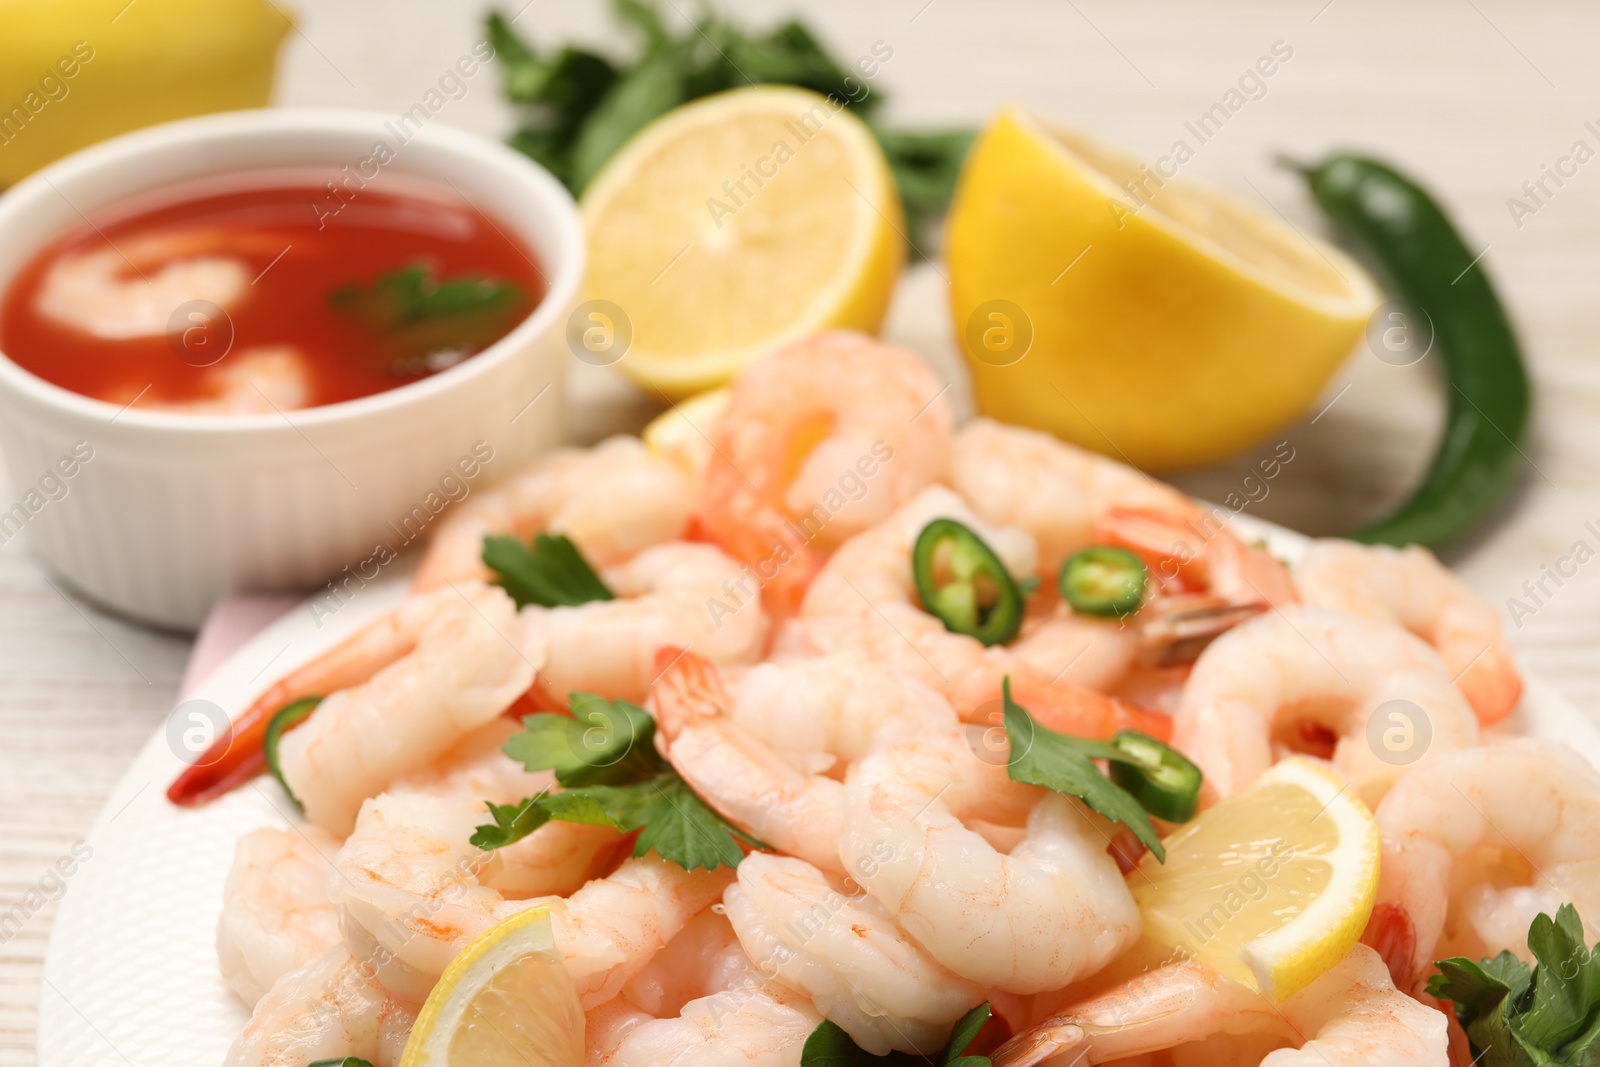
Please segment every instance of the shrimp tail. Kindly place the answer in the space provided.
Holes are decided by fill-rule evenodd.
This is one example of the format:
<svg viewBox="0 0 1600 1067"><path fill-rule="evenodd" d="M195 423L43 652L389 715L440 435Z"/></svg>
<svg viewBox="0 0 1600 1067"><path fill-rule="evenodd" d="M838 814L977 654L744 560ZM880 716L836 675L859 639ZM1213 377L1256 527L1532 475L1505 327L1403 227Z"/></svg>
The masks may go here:
<svg viewBox="0 0 1600 1067"><path fill-rule="evenodd" d="M1361 938L1361 942L1376 951L1386 965L1396 989L1411 990L1419 977L1414 959L1417 948L1417 932L1415 924L1402 904L1391 902L1379 902L1374 906L1372 914Z"/></svg>
<svg viewBox="0 0 1600 1067"><path fill-rule="evenodd" d="M166 793L168 800L180 806L196 806L214 799L251 780L266 769L264 741L268 727L279 709L294 701L314 694L310 692L297 692L286 684L287 679L274 684L233 721L220 737L172 782Z"/></svg>
<svg viewBox="0 0 1600 1067"><path fill-rule="evenodd" d="M1049 729L1079 737L1106 740L1123 730L1135 730L1166 742L1172 734L1172 720L1166 715L1139 707L1119 698L1062 682L1051 684L1040 679L1014 674L1011 679L1013 699L1028 709L1035 720Z"/></svg>
<svg viewBox="0 0 1600 1067"><path fill-rule="evenodd" d="M277 680L232 722L229 728L168 787L167 798L180 806L194 806L210 801L251 780L266 769L264 742L267 730L275 714L288 704L312 696L325 695L365 682L381 667L405 654L413 643L404 632L393 612L372 622L323 655Z"/></svg>
<svg viewBox="0 0 1600 1067"><path fill-rule="evenodd" d="M655 662L657 678L651 688L653 709L663 735L668 742L692 719L708 715L717 716L727 715L728 695L716 666L708 659L686 649L664 646L656 651Z"/></svg>
<svg viewBox="0 0 1600 1067"><path fill-rule="evenodd" d="M1069 1058L1059 1061L1070 1064L1089 1061L1080 1060L1087 1050L1081 1048L1086 1039L1085 1031L1075 1023L1065 1022L1056 1025L1045 1024L1018 1035L1005 1043L988 1057L993 1067L1035 1067L1072 1054Z"/></svg>

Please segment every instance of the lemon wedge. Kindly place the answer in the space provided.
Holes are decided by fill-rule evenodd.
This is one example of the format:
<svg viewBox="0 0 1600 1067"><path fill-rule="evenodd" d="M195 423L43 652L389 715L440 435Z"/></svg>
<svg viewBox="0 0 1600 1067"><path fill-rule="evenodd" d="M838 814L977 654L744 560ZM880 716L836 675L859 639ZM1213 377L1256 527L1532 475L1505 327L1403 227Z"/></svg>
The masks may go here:
<svg viewBox="0 0 1600 1067"><path fill-rule="evenodd" d="M1207 810L1164 840L1167 856L1163 865L1147 854L1127 881L1144 917L1146 943L1165 954L1193 956L1225 976L1249 985L1279 1002L1300 990L1343 958L1360 937L1374 905L1379 869L1379 832L1370 812L1336 774L1311 761L1297 756L1276 764L1246 791Z"/></svg>
<svg viewBox="0 0 1600 1067"><path fill-rule="evenodd" d="M700 393L675 405L652 420L640 434L646 448L668 460L680 469L693 485L698 484L710 462L713 449L711 438L716 424L729 403L731 390L725 387Z"/></svg>
<svg viewBox="0 0 1600 1067"><path fill-rule="evenodd" d="M446 969L418 1015L401 1061L401 1067L583 1067L585 1052L584 1018L578 997L553 938L548 907L534 907L510 917L474 939Z"/></svg>
<svg viewBox="0 0 1600 1067"><path fill-rule="evenodd" d="M1050 431L1074 443L1152 468L1177 468L1209 463L1247 447L1306 412L1357 340L1380 297L1370 279L1348 256L1280 221L1264 203L1259 210L1222 194L1158 172L1073 133L1049 127L1014 107L1003 111L979 138L966 163L949 216L946 249L954 326L971 366L977 406L992 417ZM1172 155L1154 162L1175 174Z"/></svg>
<svg viewBox="0 0 1600 1067"><path fill-rule="evenodd" d="M789 87L755 86L717 94L675 109L642 130L609 161L581 198L591 256L585 296L616 305L632 325L632 344L617 366L636 380L678 398L725 383L749 359L783 343L831 325L876 332L882 321L905 256L900 202L886 159L869 129L847 110L820 95Z"/></svg>

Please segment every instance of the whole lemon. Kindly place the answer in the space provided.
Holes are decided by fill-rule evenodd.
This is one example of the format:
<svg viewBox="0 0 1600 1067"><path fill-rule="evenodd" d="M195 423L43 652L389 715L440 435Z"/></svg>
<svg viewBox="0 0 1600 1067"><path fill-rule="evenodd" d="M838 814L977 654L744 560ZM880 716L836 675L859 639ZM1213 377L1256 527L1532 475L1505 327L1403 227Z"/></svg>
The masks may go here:
<svg viewBox="0 0 1600 1067"><path fill-rule="evenodd" d="M987 416L1050 431L1071 442L1145 467L1170 469L1209 463L1245 448L1304 413L1355 344L1380 296L1350 257L1226 196L1158 173L1076 134L1046 126L1017 109L1005 109L982 134L965 165L949 218L946 246L954 324L971 368L977 406Z"/></svg>
<svg viewBox="0 0 1600 1067"><path fill-rule="evenodd" d="M57 158L95 142L143 126L208 112L263 106L269 103L278 47L293 25L290 17L266 0L0 0L0 184L9 184Z"/></svg>

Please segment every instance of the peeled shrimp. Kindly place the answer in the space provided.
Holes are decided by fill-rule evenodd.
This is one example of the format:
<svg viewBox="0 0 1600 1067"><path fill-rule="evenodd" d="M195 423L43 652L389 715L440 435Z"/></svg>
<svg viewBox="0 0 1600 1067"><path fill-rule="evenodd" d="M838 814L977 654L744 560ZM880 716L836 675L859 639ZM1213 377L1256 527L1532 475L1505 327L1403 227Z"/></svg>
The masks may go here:
<svg viewBox="0 0 1600 1067"><path fill-rule="evenodd" d="M1600 773L1563 743L1525 738L1497 745L1446 753L1417 766L1396 784L1375 811L1383 844L1377 906L1367 937L1384 951L1399 984L1408 989L1442 955L1485 956L1508 950L1530 961L1525 939L1533 917L1542 911L1553 916L1562 903L1574 903L1586 924L1586 944L1600 937Z"/></svg>
<svg viewBox="0 0 1600 1067"><path fill-rule="evenodd" d="M250 264L239 258L218 253L244 239L254 243L254 235L229 234L218 230L152 234L114 247L59 256L44 277L35 306L40 314L59 323L111 341L167 335L173 313L187 301L206 301L223 309L234 306L247 291L251 280Z"/></svg>
<svg viewBox="0 0 1600 1067"><path fill-rule="evenodd" d="M797 1065L801 1046L821 1019L801 995L771 982L745 954L727 919L714 906L688 922L623 989L619 996L587 1013L588 1067L655 1067L664 1063L692 1067L729 1063L745 1067L749 1064Z"/></svg>
<svg viewBox="0 0 1600 1067"><path fill-rule="evenodd" d="M1521 698L1522 679L1496 609L1480 599L1426 549L1416 545L1401 549L1331 539L1315 541L1292 573L1295 584L1304 602L1398 623L1434 647L1483 724L1493 723L1512 712Z"/></svg>
<svg viewBox="0 0 1600 1067"><path fill-rule="evenodd" d="M1447 1065L1447 1020L1442 1012L1422 1005L1394 987L1378 955L1358 944L1347 957L1299 992L1279 1004L1194 962L1167 964L1079 1004L1016 1036L990 1056L994 1067L1097 1064L1164 1049L1173 1049L1217 1035L1275 1035L1297 1047L1277 1049L1260 1060L1261 1067L1439 1067Z"/></svg>
<svg viewBox="0 0 1600 1067"><path fill-rule="evenodd" d="M196 399L181 401L146 400L141 406L146 409L200 415L218 415L270 414L310 407L312 392L309 369L302 351L291 346L252 346L230 353L220 362L202 371L198 388L202 395ZM140 396L130 387L125 394L104 396L113 403L133 404Z"/></svg>
<svg viewBox="0 0 1600 1067"><path fill-rule="evenodd" d="M420 1005L397 1001L376 979L370 963L357 960L342 941L282 978L257 1002L251 1018L224 1058L224 1067L288 1067L355 1055L377 1067L397 1067Z"/></svg>
<svg viewBox="0 0 1600 1067"><path fill-rule="evenodd" d="M820 775L808 775L783 759L771 747L730 720L727 710L729 699L712 663L692 652L664 649L662 674L653 691L662 752L693 790L729 821L779 850L809 858L830 870L841 870L837 844L844 820L844 787L839 781Z"/></svg>
<svg viewBox="0 0 1600 1067"><path fill-rule="evenodd" d="M697 517L708 534L735 557L752 567L764 583L767 603L774 608L793 609L818 569L825 551L886 518L893 509L946 474L950 461L953 409L939 380L917 356L854 332L829 331L799 340L748 364L735 379L729 404L711 437L715 451L701 493Z"/></svg>
<svg viewBox="0 0 1600 1067"><path fill-rule="evenodd" d="M227 985L248 1005L254 1005L280 977L319 956L340 941L338 915L324 888L339 841L312 824L291 831L263 826L244 835L236 843L234 860L224 886L216 940L220 968Z"/></svg>
<svg viewBox="0 0 1600 1067"><path fill-rule="evenodd" d="M521 625L510 597L503 590L479 583L416 596L350 640L282 681L256 702L285 702L309 692L330 694L303 725L285 734L278 749L283 775L310 820L337 834L349 834L361 803L404 775L426 768L472 730L502 714L531 684L544 655L540 641Z"/></svg>
<svg viewBox="0 0 1600 1067"><path fill-rule="evenodd" d="M1093 541L1095 519L1111 507L1141 508L1188 517L1199 511L1196 505L1180 492L1128 466L1075 447L1043 432L975 417L956 436L950 483L990 526L1017 526L1037 541L1039 570L1052 576L1069 555Z"/></svg>
<svg viewBox="0 0 1600 1067"><path fill-rule="evenodd" d="M622 997L590 1013L586 1019L587 1067L798 1067L806 1040L822 1019L803 996L769 984L735 993L718 992L688 1002L674 1015L661 1018L640 1011Z"/></svg>
<svg viewBox="0 0 1600 1067"><path fill-rule="evenodd" d="M1477 743L1477 720L1432 648L1392 624L1307 606L1293 605L1244 623L1217 639L1202 653L1187 682L1174 725L1173 743L1199 765L1205 775L1204 796L1212 801L1241 792L1286 751L1305 751L1332 737L1331 760L1368 806L1374 806L1410 762Z"/></svg>
<svg viewBox="0 0 1600 1067"><path fill-rule="evenodd" d="M551 904L556 943L562 948L586 1008L609 998L692 916L717 898L728 879L722 872L688 871L652 856L628 861L607 877L586 883L566 898L545 896L514 900L493 886L495 856L485 855L468 841L476 825L487 821L484 809L424 792L397 790L366 801L355 828L335 860L337 873L328 882L329 897L344 910L346 936L360 947L371 942L383 985L406 999L421 1000L454 956L472 937L514 913L541 903ZM550 822L534 833L572 834L586 829Z"/></svg>
<svg viewBox="0 0 1600 1067"><path fill-rule="evenodd" d="M840 852L851 875L939 962L959 976L1012 993L1030 993L1060 988L1099 969L1138 938L1140 915L1107 848L1112 834L1075 800L1011 781L1003 759L981 760L960 735L929 739L868 756L858 764L847 785L846 825ZM970 823L1014 824L1025 817L1026 829L1009 854L997 850Z"/></svg>
<svg viewBox="0 0 1600 1067"><path fill-rule="evenodd" d="M843 871L837 846L844 822L844 787L837 772L873 749L929 733L954 732L960 724L947 702L925 687L848 655L755 667L745 675L736 701L729 695L712 663L692 652L662 649L661 676L652 691L663 752L698 795L732 822L781 851L804 858L827 871Z"/></svg>
<svg viewBox="0 0 1600 1067"><path fill-rule="evenodd" d="M740 863L738 881L725 891L723 904L746 953L785 984L805 993L826 1017L844 1029L864 1050L880 1056L892 1049L928 1053L942 1048L956 1019L985 998L983 988L952 973L909 939L872 897L847 897L833 888L818 869L800 860L755 852Z"/></svg>
<svg viewBox="0 0 1600 1067"><path fill-rule="evenodd" d="M1075 679L1099 689L1109 686L1128 669L1135 654L1148 660L1192 659L1194 647L1259 610L1294 602L1295 594L1286 568L1263 549L1243 542L1199 504L1174 489L1114 460L1078 449L1045 433L979 418L958 433L951 481L981 518L993 526L1016 525L1037 542L1039 571L1047 591L1065 558L1092 543L1127 547L1145 559L1153 577L1153 593L1143 610L1090 646L1097 651L1116 650L1122 655L1093 673L1094 664L1075 665Z"/></svg>
<svg viewBox="0 0 1600 1067"><path fill-rule="evenodd" d="M688 647L718 664L753 663L759 659L768 632L768 620L758 603L720 617L707 607L722 594L724 584L740 575L741 566L712 545L675 542L649 548L623 563L603 569L602 577L618 599L551 608L530 605L522 610L521 620L549 649L541 681L552 693L564 696L573 691L594 692L606 697L642 701L657 673L656 654L662 646Z"/></svg>
<svg viewBox="0 0 1600 1067"><path fill-rule="evenodd" d="M539 532L568 535L591 566L600 567L620 562L653 545L681 538L688 527L690 504L687 485L680 471L669 461L650 452L637 438L618 436L587 449L566 448L550 453L496 487L478 491L454 510L435 533L413 579L413 588L426 591L453 581L490 580L492 576L481 560L485 536L508 535L527 540Z"/></svg>
<svg viewBox="0 0 1600 1067"><path fill-rule="evenodd" d="M831 557L808 590L802 612L809 641L819 649L855 651L912 676L945 695L962 715L998 705L1002 678L1009 675L1018 698L1047 726L1083 736L1107 736L1125 726L1163 737L1169 732L1169 721L1086 688L1108 678L1080 679L1058 666L1063 647L1079 646L1076 656L1096 665L1105 661L1085 644L1121 642L1115 628L1087 626L1075 618L1059 618L1062 635L1051 636L1049 622L1034 625L1010 646L986 647L974 638L949 631L938 618L921 609L910 558L919 531L936 517L953 518L976 530L1018 579L1035 573L1037 557L1033 540L1020 528L987 526L955 492L936 486L925 489L878 526L850 540ZM1114 649L1106 654L1117 672L1127 667L1127 652Z"/></svg>

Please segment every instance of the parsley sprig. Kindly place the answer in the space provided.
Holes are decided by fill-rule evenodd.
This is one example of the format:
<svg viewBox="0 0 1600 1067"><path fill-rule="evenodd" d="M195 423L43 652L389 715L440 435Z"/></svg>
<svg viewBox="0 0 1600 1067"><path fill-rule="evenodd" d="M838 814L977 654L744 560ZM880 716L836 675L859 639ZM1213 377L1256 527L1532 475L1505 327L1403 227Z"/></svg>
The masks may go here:
<svg viewBox="0 0 1600 1067"><path fill-rule="evenodd" d="M1165 857L1164 848L1146 810L1133 795L1109 779L1093 761L1103 760L1140 766L1131 753L1109 742L1088 740L1055 732L1038 724L1025 708L1012 699L1009 677L1003 683L1003 715L1010 751L1008 770L1010 778L1080 798L1092 810L1127 827L1163 864Z"/></svg>
<svg viewBox="0 0 1600 1067"><path fill-rule="evenodd" d="M1534 917L1526 942L1537 963L1532 969L1509 952L1475 963L1461 956L1437 961L1439 973L1429 978L1429 994L1453 1001L1455 1014L1468 1035L1475 1063L1483 1067L1575 1067L1600 1062L1600 947L1586 948L1581 920L1573 904L1562 904L1553 920L1547 913Z"/></svg>
<svg viewBox="0 0 1600 1067"><path fill-rule="evenodd" d="M767 847L732 825L706 805L659 755L654 746L655 723L646 710L630 703L579 692L571 694L572 717L546 712L524 717L524 731L509 738L502 750L530 771L552 770L563 791L532 796L515 805L487 804L494 823L479 826L470 841L479 848L494 849L519 841L550 820L607 826L624 833L639 832L632 852L636 857L652 852L687 869L737 866L745 854L740 843L757 848Z"/></svg>
<svg viewBox="0 0 1600 1067"><path fill-rule="evenodd" d="M497 582L511 594L519 609L531 603L547 607L579 605L593 601L614 599L614 595L567 536L538 533L530 546L511 536L489 536L485 538L482 559L485 565L497 573Z"/></svg>
<svg viewBox="0 0 1600 1067"><path fill-rule="evenodd" d="M830 1021L825 1020L809 1035L802 1051L800 1067L927 1067L930 1063L940 1067L990 1067L991 1061L987 1056L964 1055L992 1014L990 1003L984 1002L971 1010L955 1023L950 1037L943 1052L932 1058L911 1053L892 1051L885 1055L875 1055L862 1050L844 1030Z"/></svg>
<svg viewBox="0 0 1600 1067"><path fill-rule="evenodd" d="M529 300L522 288L510 282L472 273L441 279L430 265L419 261L377 276L371 283L353 283L334 289L327 298L335 311L379 341L391 360L391 370L400 375L440 370L498 340L527 308Z"/></svg>

